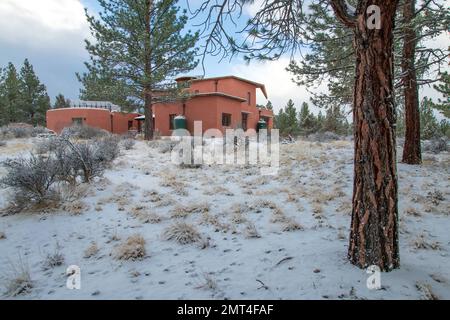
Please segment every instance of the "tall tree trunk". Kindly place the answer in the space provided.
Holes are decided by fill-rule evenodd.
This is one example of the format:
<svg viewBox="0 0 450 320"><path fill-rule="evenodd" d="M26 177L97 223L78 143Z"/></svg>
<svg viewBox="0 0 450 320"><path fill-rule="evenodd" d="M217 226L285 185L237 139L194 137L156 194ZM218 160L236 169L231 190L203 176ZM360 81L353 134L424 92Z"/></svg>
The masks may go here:
<svg viewBox="0 0 450 320"><path fill-rule="evenodd" d="M417 80L416 72L414 64L415 60L416 40L416 34L411 22L414 17L415 9L415 0L405 0L403 7L403 17L405 25L403 32L404 36L403 52L402 57L402 69L404 90L405 112L405 128L406 128L402 162L409 164L421 164L421 157L420 130L420 123L419 102Z"/></svg>
<svg viewBox="0 0 450 320"><path fill-rule="evenodd" d="M144 105L145 110L144 112L145 116L144 131L144 139L147 140L152 140L153 138L153 134L154 130L153 125L153 121L152 100L152 92L151 87L149 87L144 89L145 103L145 107Z"/></svg>
<svg viewBox="0 0 450 320"><path fill-rule="evenodd" d="M153 3L153 0L146 0L146 13L145 17L146 31L147 34L145 44L145 69L144 71L145 75L144 96L144 112L145 116L144 131L144 140L152 140L154 131L153 124L152 96L152 67L151 62L152 58L151 37L151 15Z"/></svg>
<svg viewBox="0 0 450 320"><path fill-rule="evenodd" d="M351 262L362 269L375 264L383 271L388 271L400 266L398 243L398 211L397 202L398 198L396 166L395 115L393 80L393 35L395 15L399 0L377 0L359 1L355 14L350 11L345 0L332 0L331 4L338 18L348 27L353 29L356 61L353 114L354 122L354 176L352 217L348 256ZM370 19L374 17L372 4L379 8L379 25Z"/></svg>

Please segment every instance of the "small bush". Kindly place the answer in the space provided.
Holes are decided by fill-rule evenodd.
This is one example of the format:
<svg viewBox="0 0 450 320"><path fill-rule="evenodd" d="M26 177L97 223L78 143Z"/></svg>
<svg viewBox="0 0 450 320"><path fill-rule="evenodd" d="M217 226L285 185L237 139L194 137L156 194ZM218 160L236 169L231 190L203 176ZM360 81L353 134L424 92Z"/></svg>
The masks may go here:
<svg viewBox="0 0 450 320"><path fill-rule="evenodd" d="M35 137L40 134L46 133L50 132L46 128L39 126L34 127L28 124L22 123L17 123L13 124L8 124L10 125L0 127L0 137L4 139L23 138Z"/></svg>
<svg viewBox="0 0 450 320"><path fill-rule="evenodd" d="M55 268L55 267L63 265L63 264L65 260L64 255L60 252L59 248L60 249L59 245L57 245L54 253L50 254L49 252L46 257L43 264L43 269L44 271Z"/></svg>
<svg viewBox="0 0 450 320"><path fill-rule="evenodd" d="M6 160L3 164L6 168L8 172L6 176L0 180L0 184L4 186L13 188L17 194L19 194L30 201L39 203L49 199L53 199L56 195L54 188L54 185L57 180L58 168L54 159L50 158L45 158L41 156L36 156L31 154L30 158L19 158Z"/></svg>
<svg viewBox="0 0 450 320"><path fill-rule="evenodd" d="M165 240L173 240L180 244L188 244L201 241L201 237L195 227L189 224L182 222L177 222L165 229L163 236Z"/></svg>
<svg viewBox="0 0 450 320"><path fill-rule="evenodd" d="M449 151L449 149L448 142L446 138L442 137L443 138L435 138L427 142L424 146L424 151L436 154L443 152Z"/></svg>
<svg viewBox="0 0 450 320"><path fill-rule="evenodd" d="M89 139L97 138L102 137L109 135L109 132L105 130L85 125L75 125L73 126L64 128L62 132L61 133L62 136L66 138Z"/></svg>
<svg viewBox="0 0 450 320"><path fill-rule="evenodd" d="M10 297L15 297L20 295L24 295L30 292L33 287L33 282L31 279L29 268L20 257L19 264L17 266L11 262L11 269L6 281L4 284L4 292L5 296Z"/></svg>
<svg viewBox="0 0 450 320"><path fill-rule="evenodd" d="M133 149L133 148L135 144L135 140L130 138L129 138L122 140L122 146L125 150L129 150Z"/></svg>
<svg viewBox="0 0 450 320"><path fill-rule="evenodd" d="M119 139L113 136L109 136L101 139L96 140L94 144L95 152L95 159L100 162L104 163L108 163L112 161L118 157L120 153L119 143Z"/></svg>
<svg viewBox="0 0 450 320"><path fill-rule="evenodd" d="M136 234L136 235L131 236L121 245L116 249L116 253L115 255L116 259L123 260L139 260L145 257L146 253L145 246L145 239L140 235Z"/></svg>

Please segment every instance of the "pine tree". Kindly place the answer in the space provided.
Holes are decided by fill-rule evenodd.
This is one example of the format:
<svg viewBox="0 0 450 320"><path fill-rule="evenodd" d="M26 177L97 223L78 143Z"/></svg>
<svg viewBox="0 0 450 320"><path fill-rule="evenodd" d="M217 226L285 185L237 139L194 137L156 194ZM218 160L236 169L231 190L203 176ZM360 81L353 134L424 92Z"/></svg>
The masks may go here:
<svg viewBox="0 0 450 320"><path fill-rule="evenodd" d="M450 75L448 72L443 72L445 73L442 73L440 79L441 77L440 83L436 85L434 85L434 87L437 91L443 95L443 99L439 98L437 103L431 103L432 107L441 112L446 118L450 118Z"/></svg>
<svg viewBox="0 0 450 320"><path fill-rule="evenodd" d="M290 98L287 104L284 109L284 113L286 116L286 124L285 133L288 134L295 135L299 134L299 125L297 115L297 111L293 102Z"/></svg>
<svg viewBox="0 0 450 320"><path fill-rule="evenodd" d="M334 132L339 135L343 135L347 134L349 125L346 116L344 112L342 112L340 106L335 106L327 109L325 118L322 127L322 131Z"/></svg>
<svg viewBox="0 0 450 320"><path fill-rule="evenodd" d="M68 108L71 106L71 102L70 100L65 98L63 94L58 94L55 99L54 108L54 109L61 108Z"/></svg>
<svg viewBox="0 0 450 320"><path fill-rule="evenodd" d="M21 102L20 81L19 76L15 67L12 63L9 63L3 74L2 89L3 112L5 112L5 117L2 121L3 125L4 124L23 121L23 116L21 108Z"/></svg>
<svg viewBox="0 0 450 320"><path fill-rule="evenodd" d="M20 90L21 96L20 103L22 116L25 122L35 125L45 125L47 111L50 107L50 99L47 93L45 85L41 84L34 71L33 67L26 58L20 72Z"/></svg>
<svg viewBox="0 0 450 320"><path fill-rule="evenodd" d="M198 39L198 33L193 34L189 31L185 32L184 28L188 18L185 9L181 14L176 0L163 0L159 1L151 0L99 0L99 4L103 10L99 20L85 12L93 34L96 40L94 44L86 39L86 47L91 57L91 62L87 64L89 71L94 70L101 78L109 80L111 77L111 84L116 88L116 81L125 88L124 92L133 100L143 102L146 119L144 129L145 139L153 139L152 107L157 97L153 91L158 90L167 90L170 86L170 79L178 74L190 71L198 64L195 58L196 51L193 47Z"/></svg>
<svg viewBox="0 0 450 320"><path fill-rule="evenodd" d="M420 108L421 133L422 139L431 139L435 137L439 136L440 130L440 126L434 114L433 109L433 105L431 100L425 97L422 101Z"/></svg>
<svg viewBox="0 0 450 320"><path fill-rule="evenodd" d="M269 99L268 101L265 107L266 107L267 110L269 110L273 111L273 106L271 101Z"/></svg>
<svg viewBox="0 0 450 320"><path fill-rule="evenodd" d="M306 136L316 131L317 126L317 120L314 115L314 114L310 112L308 103L304 102L303 103L300 111L299 118L299 129L301 133L302 134Z"/></svg>

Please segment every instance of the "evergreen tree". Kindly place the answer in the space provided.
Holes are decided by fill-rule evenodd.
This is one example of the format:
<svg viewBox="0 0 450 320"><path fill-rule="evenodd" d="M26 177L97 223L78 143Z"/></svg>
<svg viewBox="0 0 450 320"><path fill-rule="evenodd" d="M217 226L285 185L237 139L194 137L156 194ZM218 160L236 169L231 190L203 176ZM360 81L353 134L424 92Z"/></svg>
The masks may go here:
<svg viewBox="0 0 450 320"><path fill-rule="evenodd" d="M54 106L55 109L60 108L68 108L71 106L71 102L70 100L65 98L63 94L58 94L56 97L55 101Z"/></svg>
<svg viewBox="0 0 450 320"><path fill-rule="evenodd" d="M47 93L45 85L41 84L34 71L33 67L26 58L20 72L20 90L21 96L20 103L22 116L25 122L35 125L45 125L47 111L50 107L50 99Z"/></svg>
<svg viewBox="0 0 450 320"><path fill-rule="evenodd" d="M422 139L430 139L439 136L440 130L440 126L434 114L432 101L425 97L422 101L420 108L421 133Z"/></svg>
<svg viewBox="0 0 450 320"><path fill-rule="evenodd" d="M441 112L446 118L450 118L450 74L447 72L445 72L441 74L441 79L439 84L435 85L434 86L434 87L437 91L443 95L443 99L438 99L438 103L432 103L432 107Z"/></svg>
<svg viewBox="0 0 450 320"><path fill-rule="evenodd" d="M6 93L4 85L6 75L5 74L4 70L0 66L0 126L7 124L8 116L7 112L6 97Z"/></svg>
<svg viewBox="0 0 450 320"><path fill-rule="evenodd" d="M288 134L295 135L299 134L299 125L297 115L297 111L293 102L290 98L287 104L284 109L284 113L286 117L286 122L285 133Z"/></svg>
<svg viewBox="0 0 450 320"><path fill-rule="evenodd" d="M3 112L5 112L5 116L1 123L5 124L16 122L23 121L23 114L21 108L21 86L19 76L15 67L12 63L9 63L3 74L3 79L1 87L3 106Z"/></svg>
<svg viewBox="0 0 450 320"><path fill-rule="evenodd" d="M321 130L325 132L333 132L340 135L343 135L347 134L349 125L345 114L341 110L339 106L335 106L327 109L326 114Z"/></svg>
<svg viewBox="0 0 450 320"><path fill-rule="evenodd" d="M266 107L267 110L269 110L273 111L273 106L271 101L269 99L268 101L265 107Z"/></svg>
<svg viewBox="0 0 450 320"><path fill-rule="evenodd" d="M313 113L310 112L308 103L304 102L303 103L300 111L299 118L299 129L302 135L308 135L314 132L317 128L317 120Z"/></svg>
<svg viewBox="0 0 450 320"><path fill-rule="evenodd" d="M86 39L86 47L91 57L91 61L87 65L89 72L93 71L114 88L118 86L123 88L129 99L143 103L146 120L144 128L145 139L153 139L152 105L158 100L154 90L166 90L170 88L170 80L178 74L190 71L198 64L195 58L196 51L193 47L198 39L198 33L193 34L189 31L185 32L184 28L188 18L185 9L181 14L176 0L113 0L109 1L99 0L99 4L103 10L99 19L86 13L92 34L96 40L94 44ZM81 79L85 78L84 74Z"/></svg>

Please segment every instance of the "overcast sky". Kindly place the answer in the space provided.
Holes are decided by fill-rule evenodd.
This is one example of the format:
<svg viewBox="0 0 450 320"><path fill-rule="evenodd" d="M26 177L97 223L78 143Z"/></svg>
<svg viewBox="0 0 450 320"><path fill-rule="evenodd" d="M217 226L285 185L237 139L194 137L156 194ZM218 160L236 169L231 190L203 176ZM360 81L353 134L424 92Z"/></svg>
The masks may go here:
<svg viewBox="0 0 450 320"><path fill-rule="evenodd" d="M84 72L83 62L88 59L83 40L89 36L89 29L84 13L85 6L90 12L97 12L98 6L95 0L0 0L0 66L5 66L9 62L13 62L19 70L25 58L29 59L41 81L47 86L48 92L52 99L59 93L63 93L66 97L74 100L78 99L80 85L75 76L75 72ZM288 58L283 58L278 61L263 63L253 62L248 66L239 58L219 63L217 59L209 57L206 62L206 76L233 75L239 76L265 84L270 98L276 109L285 105L288 99L292 98L297 106L310 99L305 89L292 83L290 74L284 70L288 64ZM448 34L435 41L445 46L449 44ZM254 12L258 5L257 0L255 5L246 9L244 14ZM421 94L436 97L432 89L427 89ZM267 102L259 92L257 101L263 105ZM191 74L202 74L199 68Z"/></svg>

